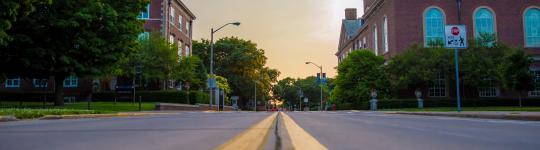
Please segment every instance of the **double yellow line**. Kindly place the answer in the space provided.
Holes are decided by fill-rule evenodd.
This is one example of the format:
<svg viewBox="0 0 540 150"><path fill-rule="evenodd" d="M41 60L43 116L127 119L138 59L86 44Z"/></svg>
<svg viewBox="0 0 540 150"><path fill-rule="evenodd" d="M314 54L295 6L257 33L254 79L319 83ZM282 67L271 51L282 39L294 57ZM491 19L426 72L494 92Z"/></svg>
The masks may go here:
<svg viewBox="0 0 540 150"><path fill-rule="evenodd" d="M235 137L215 149L222 150L256 150L263 149L273 128L272 127L276 122L278 113L273 113L273 114L264 119L246 130ZM321 150L325 150L328 149L307 132L303 129L297 124L285 113L279 112L282 117L283 123L291 140L291 143L294 149Z"/></svg>

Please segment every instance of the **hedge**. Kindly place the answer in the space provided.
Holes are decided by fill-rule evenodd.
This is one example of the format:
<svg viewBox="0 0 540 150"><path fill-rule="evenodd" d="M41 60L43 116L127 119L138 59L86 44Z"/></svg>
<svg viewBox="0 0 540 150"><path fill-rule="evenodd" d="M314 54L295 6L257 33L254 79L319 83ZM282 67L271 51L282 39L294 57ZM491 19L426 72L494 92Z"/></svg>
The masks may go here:
<svg viewBox="0 0 540 150"><path fill-rule="evenodd" d="M176 103L187 103L188 93L185 91L136 91L136 100L138 101L139 96L141 97L143 102L153 102ZM54 102L54 93L2 93L0 96L0 101L10 101L33 102L42 102L45 95L47 96L47 102ZM116 97L118 102L133 102L132 96L134 95L128 93L124 94L117 94L114 92L101 92L92 94L93 101L102 102L113 102ZM209 98L208 93L197 91L190 91L189 94L190 104L200 103L208 103ZM75 95L78 101L87 101L88 96Z"/></svg>
<svg viewBox="0 0 540 150"><path fill-rule="evenodd" d="M519 99L499 98L484 98L468 99L466 98L461 100L461 107L477 107L500 106L519 106ZM393 100L378 100L378 109L384 109L405 108L417 108L417 99L395 99ZM445 98L441 98L439 99L428 99L424 100L424 107L454 107L457 105L457 101L455 99ZM540 106L540 99L535 98L533 99L522 99L522 106ZM368 104L370 103L365 103Z"/></svg>
<svg viewBox="0 0 540 150"><path fill-rule="evenodd" d="M519 100L510 98L465 98L461 100L461 107L482 107L505 106L519 106ZM385 109L408 108L418 108L418 103L416 99L391 99L389 100L379 100L377 104L378 109ZM424 107L454 107L457 105L457 101L452 98L432 98L424 100ZM337 104L337 108L341 110L354 109L366 110L369 109L369 101L362 101L364 102L352 103L347 103ZM521 106L540 106L540 98L523 98L521 102Z"/></svg>
<svg viewBox="0 0 540 150"><path fill-rule="evenodd" d="M188 99L188 92L184 91L141 91L135 92L136 97L136 101L138 101L140 96L143 102L154 102L175 103L179 103L186 104ZM132 94L116 94L113 92L103 92L101 93L95 93L93 96L95 101L100 101L105 102L109 101L114 101L115 98L117 98L117 101L125 102L127 101L132 102ZM209 98L207 93L196 91L190 91L189 94L189 99L191 104L200 103L207 103Z"/></svg>

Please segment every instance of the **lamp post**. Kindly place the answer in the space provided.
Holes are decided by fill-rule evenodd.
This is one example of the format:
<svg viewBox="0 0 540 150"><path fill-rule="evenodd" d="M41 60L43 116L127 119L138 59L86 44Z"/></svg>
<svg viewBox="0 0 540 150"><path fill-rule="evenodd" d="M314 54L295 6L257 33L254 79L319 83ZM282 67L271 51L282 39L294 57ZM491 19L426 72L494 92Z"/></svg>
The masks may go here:
<svg viewBox="0 0 540 150"><path fill-rule="evenodd" d="M454 49L455 59L455 68L456 84L456 88L457 106L457 112L460 112L461 110L461 106L460 90L459 73L458 52L459 53L457 48ZM462 25L461 24L461 8L462 0L456 0L458 16L458 24Z"/></svg>
<svg viewBox="0 0 540 150"><path fill-rule="evenodd" d="M323 68L322 65L320 66L312 62L306 62L306 64L312 64L318 68L320 69L320 79L321 77L320 81L321 80L319 84L320 88L320 104L319 111L323 110L322 107L323 107L322 102L323 104L323 85L322 87L323 70L322 72Z"/></svg>
<svg viewBox="0 0 540 150"><path fill-rule="evenodd" d="M215 31L213 27L211 30L211 43L210 61L210 77L209 82L210 82L209 86L210 90L210 98L209 103L211 108L212 107L213 93L214 88L215 84L216 81L215 81L213 69L214 61L213 62L214 44L214 33L218 32L220 30L226 26L231 24L237 26L238 26L242 23L238 22L234 22L232 23L228 23L222 26L216 30Z"/></svg>

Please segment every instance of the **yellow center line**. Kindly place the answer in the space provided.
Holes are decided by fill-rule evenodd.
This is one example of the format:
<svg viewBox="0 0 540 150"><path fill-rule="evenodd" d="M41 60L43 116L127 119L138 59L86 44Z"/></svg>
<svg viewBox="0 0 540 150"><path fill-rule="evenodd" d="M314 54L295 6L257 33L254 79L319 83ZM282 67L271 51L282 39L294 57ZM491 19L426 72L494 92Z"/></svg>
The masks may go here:
<svg viewBox="0 0 540 150"><path fill-rule="evenodd" d="M327 150L327 148L297 124L285 113L280 112L282 116L283 122L290 138L292 144L295 149L310 150Z"/></svg>
<svg viewBox="0 0 540 150"><path fill-rule="evenodd" d="M218 150L246 150L263 149L265 145L268 138L268 136L276 119L277 113L273 113L273 114L261 121L254 125L235 137L216 148Z"/></svg>

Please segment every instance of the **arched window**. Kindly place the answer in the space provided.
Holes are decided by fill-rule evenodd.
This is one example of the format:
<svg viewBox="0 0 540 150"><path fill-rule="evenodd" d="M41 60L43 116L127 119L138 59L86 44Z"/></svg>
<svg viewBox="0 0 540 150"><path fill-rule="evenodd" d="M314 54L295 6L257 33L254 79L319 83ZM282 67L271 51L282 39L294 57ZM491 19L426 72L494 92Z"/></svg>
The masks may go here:
<svg viewBox="0 0 540 150"><path fill-rule="evenodd" d="M524 16L525 38L525 47L540 47L540 8L530 8L525 11Z"/></svg>
<svg viewBox="0 0 540 150"><path fill-rule="evenodd" d="M438 44L442 44L444 40L444 27L445 23L444 18L445 18L443 13L440 9L436 8L428 8L424 15L424 45L427 46Z"/></svg>
<svg viewBox="0 0 540 150"><path fill-rule="evenodd" d="M388 36L388 22L387 17L384 17L383 20L383 45L384 53L390 52L389 51Z"/></svg>
<svg viewBox="0 0 540 150"><path fill-rule="evenodd" d="M475 33L475 38L488 38L483 36L493 36L495 36L495 26L494 15L492 11L490 9L486 8L481 8L476 11L474 15Z"/></svg>

